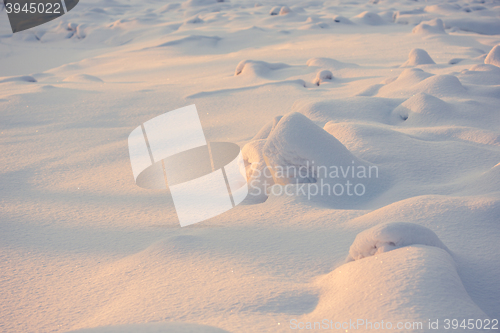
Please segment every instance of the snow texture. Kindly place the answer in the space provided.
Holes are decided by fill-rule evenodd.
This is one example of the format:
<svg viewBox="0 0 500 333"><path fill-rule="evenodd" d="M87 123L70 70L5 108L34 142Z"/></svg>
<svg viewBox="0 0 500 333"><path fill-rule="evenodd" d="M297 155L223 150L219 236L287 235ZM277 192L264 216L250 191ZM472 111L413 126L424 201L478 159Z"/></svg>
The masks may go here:
<svg viewBox="0 0 500 333"><path fill-rule="evenodd" d="M13 34L7 18L0 20L0 142L0 330L5 332L132 331L279 333L290 332L290 320L305 322L362 318L374 321L421 321L426 328L429 320L498 318L500 311L500 163L500 68L499 64L500 6L496 0L381 0L359 1L315 0L276 2L201 0L163 1L87 0L63 16L31 29ZM207 142L232 142L241 146L250 193L241 205L209 220L181 229L169 190L145 190L135 185L126 141L130 131L160 114L196 103ZM314 186L346 186L347 181L365 186L364 195L313 194ZM378 177L358 178L352 167L377 170ZM292 172L307 169L305 175L278 177L274 171L285 168ZM313 162L336 172L327 175L312 167ZM432 331L424 329L390 330L399 333ZM350 245L355 260L345 263Z"/></svg>

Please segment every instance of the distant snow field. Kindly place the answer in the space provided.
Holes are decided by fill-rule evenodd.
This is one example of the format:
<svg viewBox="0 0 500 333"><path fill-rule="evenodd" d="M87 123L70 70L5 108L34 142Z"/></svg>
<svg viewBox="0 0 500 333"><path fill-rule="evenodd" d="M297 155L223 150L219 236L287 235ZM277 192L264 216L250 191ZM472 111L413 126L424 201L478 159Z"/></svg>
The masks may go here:
<svg viewBox="0 0 500 333"><path fill-rule="evenodd" d="M3 5L0 10L0 166L0 332L249 332L399 332L494 331L500 329L500 91L500 0L324 0L289 1L209 0L87 0L55 21L12 35ZM137 126L163 113L195 103L208 142L235 142L241 147L249 194L242 204L210 220L180 228L169 190L147 190L134 185L126 138Z"/></svg>

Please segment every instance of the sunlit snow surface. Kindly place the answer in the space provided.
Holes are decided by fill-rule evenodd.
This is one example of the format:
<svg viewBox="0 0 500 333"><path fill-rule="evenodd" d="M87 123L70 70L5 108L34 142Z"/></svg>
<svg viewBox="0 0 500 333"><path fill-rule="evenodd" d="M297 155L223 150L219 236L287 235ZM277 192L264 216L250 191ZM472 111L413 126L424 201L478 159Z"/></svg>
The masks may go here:
<svg viewBox="0 0 500 333"><path fill-rule="evenodd" d="M415 1L289 1L285 2L194 0L185 1L91 0L81 1L71 12L42 26L12 35L4 8L0 12L0 326L1 332L164 332L291 332L291 323L366 319L373 321L422 321L424 330L395 329L390 332L421 332L428 331L428 320L500 318L500 84L500 1ZM127 138L132 129L162 113L196 103L207 141L237 143L242 147L247 179L261 181L243 204L207 221L181 229L168 191L142 189L135 185L128 155ZM294 191L300 186L337 181L317 175L277 179L259 172L272 168L310 166L312 162L329 166L377 167L378 176L366 180L364 196L309 195ZM294 194L279 192L285 186Z"/></svg>

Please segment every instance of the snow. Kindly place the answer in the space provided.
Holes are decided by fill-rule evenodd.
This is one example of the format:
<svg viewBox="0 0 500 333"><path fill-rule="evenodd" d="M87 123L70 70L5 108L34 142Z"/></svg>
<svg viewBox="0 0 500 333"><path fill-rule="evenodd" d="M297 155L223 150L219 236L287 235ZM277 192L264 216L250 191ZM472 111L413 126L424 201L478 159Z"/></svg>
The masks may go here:
<svg viewBox="0 0 500 333"><path fill-rule="evenodd" d="M435 64L435 63L426 51L422 49L412 49L409 54L407 62L401 66L405 67L410 66L414 66L428 64ZM422 29L426 29L424 27L420 26Z"/></svg>
<svg viewBox="0 0 500 333"><path fill-rule="evenodd" d="M473 32L480 34L489 35L496 35L500 33L500 22L495 18L477 18L473 19L465 18L459 19L445 19L445 28L457 28L464 31Z"/></svg>
<svg viewBox="0 0 500 333"><path fill-rule="evenodd" d="M351 68L359 67L359 65L350 63L345 63L334 59L328 58L312 58L307 61L307 66L311 66L328 68L336 70L338 69Z"/></svg>
<svg viewBox="0 0 500 333"><path fill-rule="evenodd" d="M314 81L312 82L318 86L322 84L330 81L333 79L333 75L331 71L327 70L323 70L319 72L318 72Z"/></svg>
<svg viewBox="0 0 500 333"><path fill-rule="evenodd" d="M433 20L421 22L414 28L413 28L412 32L416 34L446 34L443 21L440 19L433 19Z"/></svg>
<svg viewBox="0 0 500 333"><path fill-rule="evenodd" d="M380 331L411 332L432 332L429 328L429 317L440 322L452 317L461 320L471 317L483 319L489 318L469 297L458 274L452 257L442 249L420 245L402 248L345 264L320 279L317 283L322 293L322 297L315 310L304 318L304 322L316 322L329 317L330 313L335 313L336 322L348 322L350 318L356 318L356 330L368 332L378 326ZM358 307L364 303L375 304L371 307ZM401 278L401 276L411 276L411 282ZM396 327L398 323L406 324L409 321L409 326ZM382 320L377 318L384 318L385 329L381 329ZM371 288L367 289L360 287L367 285ZM397 298L392 297L397 294Z"/></svg>
<svg viewBox="0 0 500 333"><path fill-rule="evenodd" d="M417 224L404 222L392 222L394 223L381 224L377 225L358 234L355 239L349 250L349 255L346 260L347 262L361 259L379 254L403 247L418 244L437 247L449 251L434 232L427 228Z"/></svg>
<svg viewBox="0 0 500 333"><path fill-rule="evenodd" d="M270 71L278 70L283 68L290 67L286 64L280 63L268 63L263 61L243 60L237 66L235 72L235 76L241 74L245 75L264 76L268 75Z"/></svg>
<svg viewBox="0 0 500 333"><path fill-rule="evenodd" d="M488 64L500 67L500 45L495 45L488 54L484 61L485 64Z"/></svg>
<svg viewBox="0 0 500 333"><path fill-rule="evenodd" d="M286 6L285 6L281 7L281 8L279 12L279 15L285 15L291 12L290 8Z"/></svg>
<svg viewBox="0 0 500 333"><path fill-rule="evenodd" d="M79 333L133 333L137 332L150 333L172 332L185 333L227 333L227 331L220 329L204 325L200 325L181 323L149 323L147 324L135 324L111 326L89 329L83 329L72 331L70 332Z"/></svg>
<svg viewBox="0 0 500 333"><path fill-rule="evenodd" d="M9 82L37 82L37 81L33 76L29 76L27 75L25 76L17 76L0 79L0 83Z"/></svg>
<svg viewBox="0 0 500 333"><path fill-rule="evenodd" d="M250 186L250 190L251 194L248 198L247 202L253 203L258 202L264 202L267 198L268 188L274 184L274 180L271 171L267 165L264 156L262 152L265 144L266 144L266 140L262 139L257 139L247 144L243 147L242 152L245 164L246 176L247 181Z"/></svg>
<svg viewBox="0 0 500 333"><path fill-rule="evenodd" d="M4 10L0 9L0 221L0 332L290 332L292 323L357 320L423 322L423 329L394 329L389 332L443 332L428 329L429 322L447 319L500 319L500 111L500 8L498 1L440 0L301 1L197 0L175 1L87 0L56 20L13 35ZM181 228L169 189L161 182L135 184L127 140L131 132L155 117L195 103L207 142L235 142L241 149L250 194L240 205L212 219ZM186 127L173 128L177 133L188 134ZM158 127L158 138L171 132ZM162 165L153 170L163 175Z"/></svg>
<svg viewBox="0 0 500 333"><path fill-rule="evenodd" d="M352 18L352 21L357 23L371 25L382 25L386 23L378 14L369 11L365 11Z"/></svg>
<svg viewBox="0 0 500 333"><path fill-rule="evenodd" d="M322 176L320 171L314 170L314 163L319 166L350 166L352 162L361 165L367 165L353 155L334 137L316 125L303 115L299 113L290 113L283 117L275 128L270 134L263 148L262 154L267 158L266 163L273 169L283 168L285 170L290 166L298 169L302 167L309 168L308 172L304 172L304 178L298 170L290 171L290 174L285 173L282 181L286 183L292 179L298 178L300 181L311 182ZM274 177L277 182L280 177Z"/></svg>
<svg viewBox="0 0 500 333"><path fill-rule="evenodd" d="M103 80L97 77L92 75L82 74L74 74L64 79L63 81L78 82L103 82Z"/></svg>

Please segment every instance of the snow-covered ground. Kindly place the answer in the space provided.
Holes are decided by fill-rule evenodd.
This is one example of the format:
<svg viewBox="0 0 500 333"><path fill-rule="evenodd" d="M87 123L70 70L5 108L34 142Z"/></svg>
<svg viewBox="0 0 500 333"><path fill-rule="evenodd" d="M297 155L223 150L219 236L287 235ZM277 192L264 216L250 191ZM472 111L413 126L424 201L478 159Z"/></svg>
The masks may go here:
<svg viewBox="0 0 500 333"><path fill-rule="evenodd" d="M49 23L12 35L4 8L0 12L0 332L291 332L311 327L308 331L446 332L446 320L473 320L473 329L457 331L478 332L478 323L499 329L500 306L500 45L500 0L385 0L319 1L189 0L184 2L153 0L82 0L71 12ZM134 184L126 138L134 128L158 115L193 103L197 107L207 141L234 142L241 146L251 193L241 205L207 221L181 228L168 190L146 190ZM387 323L384 329L342 327L344 322ZM307 175L278 175L280 170L307 170ZM400 323L423 323L421 327L395 328ZM335 189L318 194L320 188ZM438 321L438 330L428 328ZM315 167L327 167L328 174Z"/></svg>

